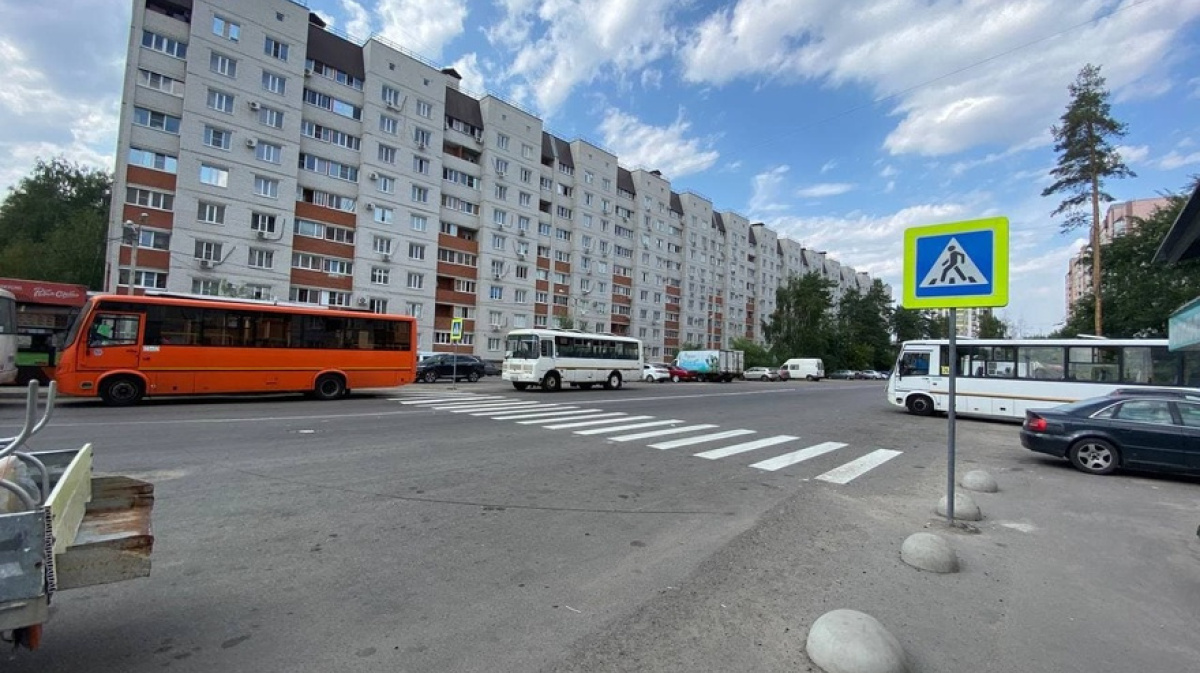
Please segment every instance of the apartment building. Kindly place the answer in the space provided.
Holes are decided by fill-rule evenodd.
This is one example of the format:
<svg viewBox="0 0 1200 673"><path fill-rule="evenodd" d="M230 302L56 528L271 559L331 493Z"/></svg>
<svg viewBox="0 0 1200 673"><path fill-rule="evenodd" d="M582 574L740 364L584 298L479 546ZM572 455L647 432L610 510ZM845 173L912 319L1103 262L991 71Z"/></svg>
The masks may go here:
<svg viewBox="0 0 1200 673"><path fill-rule="evenodd" d="M734 212L719 211L701 194L674 191L661 172L621 167L619 156L582 139L567 141L546 131L541 119L508 101L459 91L459 75L375 37L360 44L328 30L318 17L293 0L135 0L122 107L114 194L107 265L108 291L156 291L241 296L417 316L422 350L457 350L495 359L503 356L503 336L510 328L563 325L642 338L650 359L665 359L684 343L724 346L737 337L762 341L761 324L774 312L776 288L791 275L816 271L837 283L838 291L869 288L871 279ZM465 319L462 343L451 345L449 327L454 318Z"/></svg>
<svg viewBox="0 0 1200 673"><path fill-rule="evenodd" d="M1167 198L1153 198L1128 201L1111 205L1101 223L1100 236L1101 244L1108 244L1115 238L1135 229L1139 219L1148 217L1157 209L1168 205ZM1074 304L1092 291L1092 266L1088 255L1089 247L1085 246L1069 261L1065 281L1066 308L1068 316Z"/></svg>

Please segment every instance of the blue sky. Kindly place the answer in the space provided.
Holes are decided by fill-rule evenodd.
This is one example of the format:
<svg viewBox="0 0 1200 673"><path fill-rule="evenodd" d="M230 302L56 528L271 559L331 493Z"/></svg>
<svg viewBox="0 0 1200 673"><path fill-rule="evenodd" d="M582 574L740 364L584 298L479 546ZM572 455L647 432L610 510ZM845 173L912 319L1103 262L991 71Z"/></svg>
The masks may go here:
<svg viewBox="0 0 1200 673"><path fill-rule="evenodd" d="M743 0L735 2L649 0L310 0L309 5L337 29L355 36L378 35L461 73L465 90L492 93L535 112L561 138L585 138L615 152L627 168L660 169L678 191L694 191L711 199L717 209L735 211L888 282L900 297L902 234L907 227L997 215L1007 215L1012 226L1011 305L999 313L1024 335L1046 333L1062 321L1066 262L1087 236L1082 230L1063 235L1050 215L1058 200L1039 196L1055 163L1050 130L1067 106L1067 87L1085 63L1099 64L1109 83L1114 115L1130 125L1121 152L1138 177L1110 183L1109 190L1120 201L1180 190L1200 168L1200 0L859 0ZM112 169L130 7L126 0L65 0L55 3L0 0L6 23L0 27L0 115L0 185L11 185L29 170L36 158L57 155Z"/></svg>

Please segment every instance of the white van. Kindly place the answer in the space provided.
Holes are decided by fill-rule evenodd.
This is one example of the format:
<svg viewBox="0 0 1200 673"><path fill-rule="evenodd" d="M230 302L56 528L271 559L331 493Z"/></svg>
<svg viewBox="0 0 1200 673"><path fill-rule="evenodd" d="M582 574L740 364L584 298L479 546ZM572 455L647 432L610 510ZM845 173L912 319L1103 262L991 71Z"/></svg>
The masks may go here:
<svg viewBox="0 0 1200 673"><path fill-rule="evenodd" d="M799 380L818 381L825 377L825 368L822 360L818 358L794 358L784 361L779 370L781 380Z"/></svg>

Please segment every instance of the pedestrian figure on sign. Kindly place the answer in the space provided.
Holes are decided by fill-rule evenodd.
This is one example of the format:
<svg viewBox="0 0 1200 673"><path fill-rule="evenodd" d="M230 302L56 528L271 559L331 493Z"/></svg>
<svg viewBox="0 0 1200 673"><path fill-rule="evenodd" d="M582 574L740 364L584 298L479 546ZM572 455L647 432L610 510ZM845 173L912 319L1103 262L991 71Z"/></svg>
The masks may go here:
<svg viewBox="0 0 1200 673"><path fill-rule="evenodd" d="M972 283L977 282L974 277L968 277L959 266L966 259L966 255L959 251L956 246L951 245L947 248L948 252L947 260L943 263L943 270L941 274L939 283L947 283L947 277L952 270L959 276L957 281L953 278L949 278L949 284L955 284L960 281L968 281Z"/></svg>

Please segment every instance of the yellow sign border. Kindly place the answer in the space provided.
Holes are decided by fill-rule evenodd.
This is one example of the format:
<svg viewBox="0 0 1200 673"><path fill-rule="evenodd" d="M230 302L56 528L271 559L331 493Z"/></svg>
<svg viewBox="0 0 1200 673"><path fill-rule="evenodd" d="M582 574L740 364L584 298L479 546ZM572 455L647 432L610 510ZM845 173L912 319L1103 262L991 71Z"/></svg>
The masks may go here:
<svg viewBox="0 0 1200 673"><path fill-rule="evenodd" d="M461 342L462 336L464 329L464 318L452 318L450 334L450 338L451 342Z"/></svg>
<svg viewBox="0 0 1200 673"><path fill-rule="evenodd" d="M909 309L978 308L1007 306L1009 302L1009 220L1005 217L994 217L909 228L904 233L903 307ZM991 294L927 297L916 297L916 291L919 283L916 259L917 255L917 240L929 237L978 232L987 230L993 232L993 247L992 290Z"/></svg>

